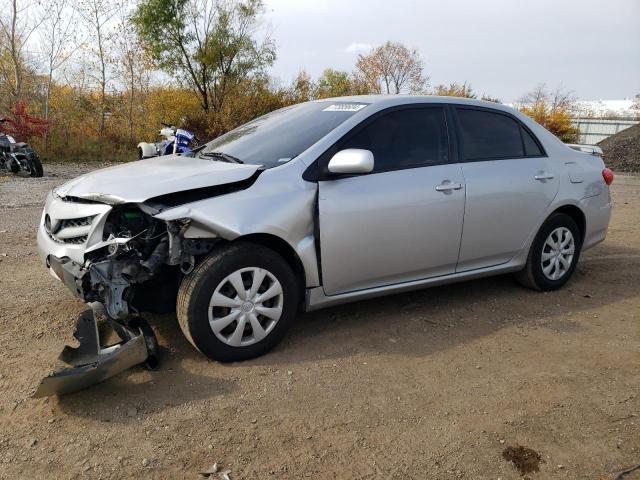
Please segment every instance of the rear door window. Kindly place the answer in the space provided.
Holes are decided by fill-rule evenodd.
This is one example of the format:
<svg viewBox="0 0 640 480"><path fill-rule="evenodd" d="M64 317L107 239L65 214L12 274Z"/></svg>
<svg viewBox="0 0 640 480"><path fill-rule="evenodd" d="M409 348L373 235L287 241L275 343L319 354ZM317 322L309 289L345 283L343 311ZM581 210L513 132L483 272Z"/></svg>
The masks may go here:
<svg viewBox="0 0 640 480"><path fill-rule="evenodd" d="M449 150L447 130L444 109L440 107L427 107L423 108L411 108L387 112L376 118L340 143L340 149L354 148L370 150L374 156L375 172L440 164L448 162Z"/></svg>
<svg viewBox="0 0 640 480"><path fill-rule="evenodd" d="M484 110L461 108L456 108L460 130L462 156L463 160L481 160L507 158L517 158L525 156L524 147L519 123L509 116Z"/></svg>

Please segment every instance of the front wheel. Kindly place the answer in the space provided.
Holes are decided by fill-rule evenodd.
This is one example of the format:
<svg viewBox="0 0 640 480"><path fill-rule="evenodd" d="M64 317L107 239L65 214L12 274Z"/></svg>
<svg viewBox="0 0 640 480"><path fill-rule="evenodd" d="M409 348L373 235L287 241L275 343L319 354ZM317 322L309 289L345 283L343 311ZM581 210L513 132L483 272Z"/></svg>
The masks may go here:
<svg viewBox="0 0 640 480"><path fill-rule="evenodd" d="M299 289L296 276L286 261L274 251L260 245L241 242L227 245L214 252L184 278L179 290L177 304L177 315L181 329L189 341L201 352L212 359L224 362L241 361L259 356L271 350L284 336L296 316L299 300Z"/></svg>
<svg viewBox="0 0 640 480"><path fill-rule="evenodd" d="M561 288L570 278L575 270L580 254L582 243L580 231L575 221L568 215L561 213L556 213L549 217L541 227L531 247L525 268L517 274L518 281L527 287L542 291L549 291Z"/></svg>

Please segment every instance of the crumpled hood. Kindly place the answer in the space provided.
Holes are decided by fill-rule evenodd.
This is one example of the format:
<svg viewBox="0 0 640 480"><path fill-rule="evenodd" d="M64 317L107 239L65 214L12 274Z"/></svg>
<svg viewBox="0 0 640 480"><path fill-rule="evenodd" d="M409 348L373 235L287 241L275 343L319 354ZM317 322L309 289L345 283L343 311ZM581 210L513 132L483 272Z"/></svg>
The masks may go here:
<svg viewBox="0 0 640 480"><path fill-rule="evenodd" d="M97 170L69 181L56 189L56 194L62 197L71 196L113 204L128 203L138 203L162 195L242 181L252 176L262 166L227 163L215 160L171 155L151 158Z"/></svg>

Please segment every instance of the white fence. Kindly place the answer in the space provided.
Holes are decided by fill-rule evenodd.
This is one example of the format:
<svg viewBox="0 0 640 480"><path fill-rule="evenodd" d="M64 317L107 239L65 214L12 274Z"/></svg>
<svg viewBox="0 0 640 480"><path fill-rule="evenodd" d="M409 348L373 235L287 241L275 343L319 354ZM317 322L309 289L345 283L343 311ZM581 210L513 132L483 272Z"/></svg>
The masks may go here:
<svg viewBox="0 0 640 480"><path fill-rule="evenodd" d="M640 123L638 120L624 119L614 119L610 120L606 119L578 118L573 120L573 124L580 129L580 133L579 144L594 145L610 136L611 136L636 124Z"/></svg>

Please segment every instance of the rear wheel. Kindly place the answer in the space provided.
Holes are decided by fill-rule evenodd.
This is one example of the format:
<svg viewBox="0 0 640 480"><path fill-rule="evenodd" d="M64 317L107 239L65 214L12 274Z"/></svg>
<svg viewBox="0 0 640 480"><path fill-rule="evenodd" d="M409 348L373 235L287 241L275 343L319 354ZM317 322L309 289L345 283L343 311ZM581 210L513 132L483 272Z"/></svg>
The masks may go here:
<svg viewBox="0 0 640 480"><path fill-rule="evenodd" d="M259 356L270 350L283 338L296 315L299 299L297 279L288 263L277 253L263 246L247 243L237 243L223 247L209 256L184 279L180 287L177 304L177 315L183 333L195 347L210 358L224 362L239 361Z"/></svg>
<svg viewBox="0 0 640 480"><path fill-rule="evenodd" d="M19 159L19 164L16 162L16 171L13 172L21 176L38 178L43 176L43 168L40 159L35 151L29 147L25 147L15 154Z"/></svg>
<svg viewBox="0 0 640 480"><path fill-rule="evenodd" d="M36 152L31 149L27 149L25 153L28 166L29 170L29 176L32 177L38 177L38 178L43 176L43 169L41 161L39 157Z"/></svg>
<svg viewBox="0 0 640 480"><path fill-rule="evenodd" d="M568 215L561 213L556 213L547 219L540 229L531 247L525 268L516 275L518 279L524 286L543 291L547 291L559 289L570 279L576 267L580 254L582 243L580 231L575 221Z"/></svg>

